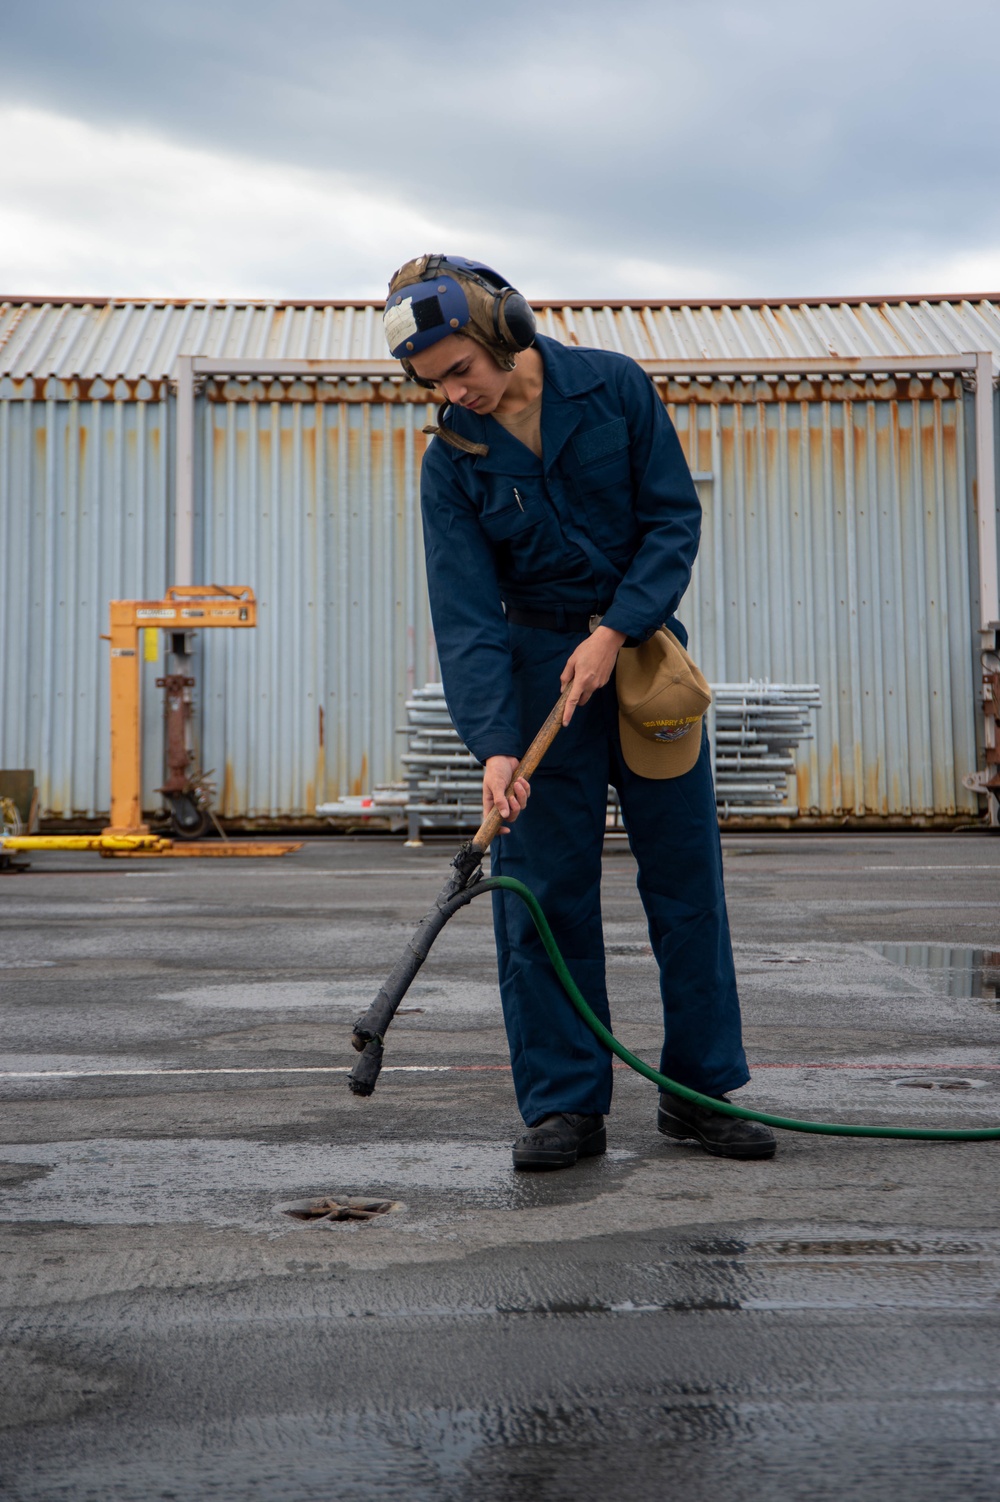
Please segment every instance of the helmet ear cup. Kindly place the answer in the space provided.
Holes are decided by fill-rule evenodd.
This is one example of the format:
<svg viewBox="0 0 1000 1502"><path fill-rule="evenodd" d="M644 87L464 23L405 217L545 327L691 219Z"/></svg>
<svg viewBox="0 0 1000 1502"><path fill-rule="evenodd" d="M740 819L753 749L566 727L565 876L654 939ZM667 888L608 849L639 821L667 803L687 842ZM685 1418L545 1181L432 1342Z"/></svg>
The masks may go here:
<svg viewBox="0 0 1000 1502"><path fill-rule="evenodd" d="M509 288L497 295L494 305L494 324L499 340L514 351L518 352L527 348L534 343L537 327L535 316L527 301L520 292Z"/></svg>

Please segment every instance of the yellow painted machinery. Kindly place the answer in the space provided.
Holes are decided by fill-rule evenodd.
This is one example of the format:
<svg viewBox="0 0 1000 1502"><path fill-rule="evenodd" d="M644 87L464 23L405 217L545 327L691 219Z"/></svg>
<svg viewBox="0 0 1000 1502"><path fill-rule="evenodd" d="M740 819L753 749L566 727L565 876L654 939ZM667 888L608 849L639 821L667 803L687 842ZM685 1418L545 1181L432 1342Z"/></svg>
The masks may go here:
<svg viewBox="0 0 1000 1502"><path fill-rule="evenodd" d="M172 586L161 601L111 601L110 608L111 670L111 807L109 824L103 832L106 836L145 834L150 831L141 816L140 654L139 633L142 629L159 628L177 632L221 627L250 628L257 626L255 597L249 586Z"/></svg>
<svg viewBox="0 0 1000 1502"><path fill-rule="evenodd" d="M4 836L2 843L6 850L76 849L91 850L110 856L277 856L301 848L301 844L222 839L201 844L185 840L178 843L151 830L141 817L141 730L140 631L154 629L183 633L211 628L253 628L258 624L253 590L245 586L190 585L169 587L163 600L115 600L110 602L111 807L109 823L99 835ZM161 791L168 792L180 762L177 746L171 754L168 740L169 778ZM169 691L174 678L157 681ZM177 678L177 684L190 684L191 679Z"/></svg>

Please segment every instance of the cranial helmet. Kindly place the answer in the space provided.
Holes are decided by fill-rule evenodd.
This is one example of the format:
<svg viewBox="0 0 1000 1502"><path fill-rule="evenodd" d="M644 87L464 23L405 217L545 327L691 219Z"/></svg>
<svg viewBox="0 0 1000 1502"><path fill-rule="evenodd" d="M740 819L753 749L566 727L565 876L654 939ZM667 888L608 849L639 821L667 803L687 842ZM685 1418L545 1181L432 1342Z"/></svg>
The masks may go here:
<svg viewBox="0 0 1000 1502"><path fill-rule="evenodd" d="M415 376L408 357L459 331L484 346L502 369L513 370L516 354L533 344L536 332L535 317L525 298L488 265L462 257L427 253L404 264L391 278L383 319L386 336L392 356L400 360L408 375L422 385L434 385Z"/></svg>

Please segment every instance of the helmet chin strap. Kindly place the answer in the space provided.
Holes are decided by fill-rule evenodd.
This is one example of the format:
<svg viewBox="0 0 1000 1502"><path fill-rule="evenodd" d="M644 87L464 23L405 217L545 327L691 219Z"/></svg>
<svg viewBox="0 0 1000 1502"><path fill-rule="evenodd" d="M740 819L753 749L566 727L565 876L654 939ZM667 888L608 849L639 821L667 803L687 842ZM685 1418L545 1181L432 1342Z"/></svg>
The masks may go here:
<svg viewBox="0 0 1000 1502"><path fill-rule="evenodd" d="M484 457L489 454L489 445L474 442L465 438L439 420L438 425L427 425L422 430L423 434L439 437L451 446L467 454ZM441 410L443 415L448 409L451 404L445 403Z"/></svg>

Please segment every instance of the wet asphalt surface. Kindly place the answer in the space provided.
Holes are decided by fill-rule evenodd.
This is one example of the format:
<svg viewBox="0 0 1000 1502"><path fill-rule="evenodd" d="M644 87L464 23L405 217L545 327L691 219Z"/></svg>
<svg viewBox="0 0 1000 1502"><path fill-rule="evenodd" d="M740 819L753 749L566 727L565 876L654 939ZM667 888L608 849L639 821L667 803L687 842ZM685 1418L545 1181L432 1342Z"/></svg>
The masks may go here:
<svg viewBox="0 0 1000 1502"><path fill-rule="evenodd" d="M347 1092L350 1027L444 881L452 843L406 851L395 838L313 840L300 854L274 861L103 861L88 855L39 855L26 875L0 877L3 1127L0 1148L0 1496L19 1499L409 1499L420 1502L752 1497L756 1499L994 1499L1000 1491L1000 1144L928 1144L782 1135L774 1162L728 1163L656 1135L654 1089L619 1070L607 1157L557 1175L512 1175L508 1147L518 1127L495 986L487 902L451 921L395 1022L378 1091L366 1102ZM726 838L727 881L753 1079L738 1098L766 1110L830 1120L954 1126L1000 1123L1000 838L971 833L933 836L781 835ZM630 856L613 842L605 860L605 921L616 1031L630 1047L656 1060L658 1001ZM395 1207L365 1223L292 1220L288 1205L324 1196L384 1198Z"/></svg>

